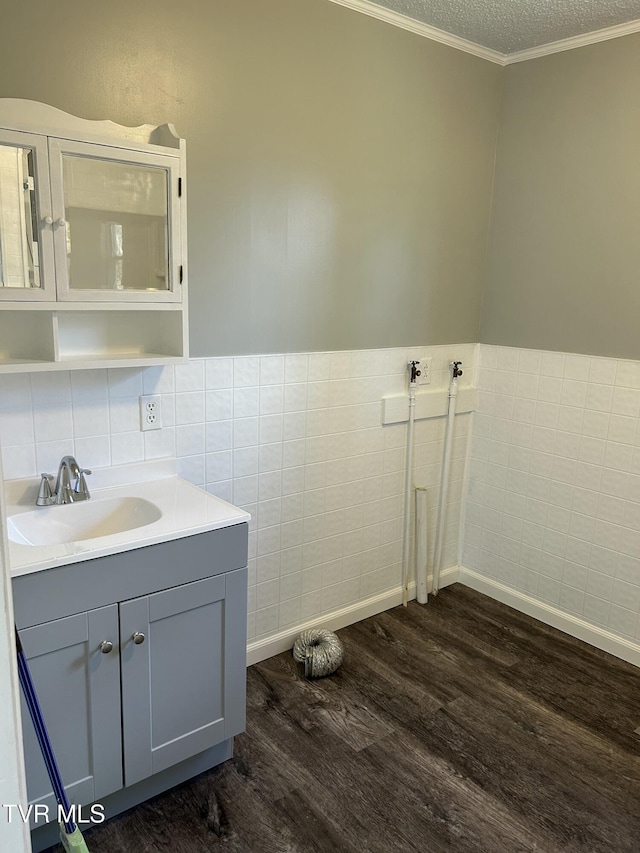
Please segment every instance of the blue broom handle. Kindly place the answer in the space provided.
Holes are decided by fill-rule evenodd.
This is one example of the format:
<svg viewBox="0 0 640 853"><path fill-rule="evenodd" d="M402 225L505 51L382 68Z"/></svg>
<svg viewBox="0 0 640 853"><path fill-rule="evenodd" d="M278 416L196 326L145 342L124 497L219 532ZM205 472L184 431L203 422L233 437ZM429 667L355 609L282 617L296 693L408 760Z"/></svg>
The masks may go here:
<svg viewBox="0 0 640 853"><path fill-rule="evenodd" d="M68 810L69 806L64 788L58 778L59 772L42 718L38 716L38 709L34 702L35 695L33 691L33 687L29 680L28 671L24 670L24 657L19 663L19 676L36 735L53 788L57 800Z"/></svg>
<svg viewBox="0 0 640 853"><path fill-rule="evenodd" d="M16 628L16 638L19 679L48 774L53 788L54 795L58 804L63 807L65 814L69 814L70 806L64 787L35 690L30 672L18 633ZM76 826L73 820L64 820L65 831L69 834L75 832Z"/></svg>

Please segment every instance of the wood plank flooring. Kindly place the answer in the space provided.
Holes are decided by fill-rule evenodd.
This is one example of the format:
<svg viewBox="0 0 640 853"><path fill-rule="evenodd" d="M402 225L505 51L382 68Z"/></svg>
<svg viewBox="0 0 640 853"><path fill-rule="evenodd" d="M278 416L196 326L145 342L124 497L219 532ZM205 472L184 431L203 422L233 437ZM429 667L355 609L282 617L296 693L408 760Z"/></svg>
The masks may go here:
<svg viewBox="0 0 640 853"><path fill-rule="evenodd" d="M92 853L171 851L175 853L435 853L638 853L640 849L640 737L633 732L640 724L640 670L462 586L454 584L424 608L412 602L339 631L347 653L341 670L329 678L307 682L288 652L248 669L248 732L236 739L235 758L220 767L84 834Z"/></svg>

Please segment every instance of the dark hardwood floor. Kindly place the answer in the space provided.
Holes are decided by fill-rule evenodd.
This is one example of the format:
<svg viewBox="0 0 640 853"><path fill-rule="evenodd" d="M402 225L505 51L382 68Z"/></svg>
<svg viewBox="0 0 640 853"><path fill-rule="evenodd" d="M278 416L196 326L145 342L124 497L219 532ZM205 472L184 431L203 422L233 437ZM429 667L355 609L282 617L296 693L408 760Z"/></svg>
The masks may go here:
<svg viewBox="0 0 640 853"><path fill-rule="evenodd" d="M91 853L209 852L264 853L381 853L419 851L426 853L584 853L637 853L640 849L640 737L633 732L640 724L640 670L635 668L458 584L445 590L425 608L413 602L339 631L346 650L345 663L335 675L318 681L305 681L289 652L248 669L248 732L237 739L232 761L85 834Z"/></svg>

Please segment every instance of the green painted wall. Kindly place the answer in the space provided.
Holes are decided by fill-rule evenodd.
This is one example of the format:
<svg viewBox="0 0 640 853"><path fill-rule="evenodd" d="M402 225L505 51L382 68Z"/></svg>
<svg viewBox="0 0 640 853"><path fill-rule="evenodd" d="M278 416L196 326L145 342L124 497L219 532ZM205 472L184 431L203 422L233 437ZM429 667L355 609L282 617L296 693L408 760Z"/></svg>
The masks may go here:
<svg viewBox="0 0 640 853"><path fill-rule="evenodd" d="M640 85L640 35L633 35L507 67L504 71L504 101L500 120L491 244L482 317L480 341L488 343L640 359Z"/></svg>
<svg viewBox="0 0 640 853"><path fill-rule="evenodd" d="M477 340L502 68L322 0L114 0L100 4L77 0L5 4L0 26L0 96L40 100L80 116L129 124L173 122L188 143L189 237L192 354L198 356L229 353L339 349Z"/></svg>

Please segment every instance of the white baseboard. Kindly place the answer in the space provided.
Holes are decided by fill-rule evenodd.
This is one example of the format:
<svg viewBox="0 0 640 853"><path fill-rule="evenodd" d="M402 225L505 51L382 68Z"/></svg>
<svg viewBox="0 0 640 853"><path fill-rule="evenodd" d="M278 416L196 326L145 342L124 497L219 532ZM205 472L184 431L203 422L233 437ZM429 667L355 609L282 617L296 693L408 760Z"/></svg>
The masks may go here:
<svg viewBox="0 0 640 853"><path fill-rule="evenodd" d="M640 667L640 645L594 625L581 618L566 613L527 594L511 588L499 582L464 567L459 567L458 581L467 586L566 633L630 663Z"/></svg>
<svg viewBox="0 0 640 853"><path fill-rule="evenodd" d="M640 645L590 623L583 619L566 613L553 606L462 566L454 566L442 571L440 579L440 588L459 582L494 599L636 666L640 667ZM398 587L344 608L260 640L250 642L247 647L247 666L251 665L290 649L300 632L309 628L320 627L336 630L402 604L402 588ZM415 584L410 584L409 599L415 599Z"/></svg>
<svg viewBox="0 0 640 853"><path fill-rule="evenodd" d="M402 586L395 588L331 613L304 623L263 639L251 642L247 645L247 666L254 664L292 648L296 637L305 629L321 627L334 631L399 605L402 603ZM443 570L440 575L440 587L442 588L456 582L459 578L459 567L455 566ZM409 599L415 599L415 583L409 586Z"/></svg>

